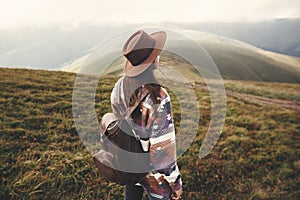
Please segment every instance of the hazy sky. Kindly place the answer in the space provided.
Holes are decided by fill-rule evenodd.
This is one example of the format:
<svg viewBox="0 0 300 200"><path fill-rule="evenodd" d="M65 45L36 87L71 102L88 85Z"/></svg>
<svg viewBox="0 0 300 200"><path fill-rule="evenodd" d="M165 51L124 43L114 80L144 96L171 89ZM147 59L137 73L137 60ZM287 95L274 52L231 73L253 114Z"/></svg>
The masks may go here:
<svg viewBox="0 0 300 200"><path fill-rule="evenodd" d="M74 25L82 23L89 23L93 24L104 23L146 23L151 22L155 23L160 22L202 22L206 21L233 22L239 21L243 22L256 21L278 18L300 18L300 0L205 0L130 0L38 0L0 0L0 28L15 28L20 26L57 24Z"/></svg>

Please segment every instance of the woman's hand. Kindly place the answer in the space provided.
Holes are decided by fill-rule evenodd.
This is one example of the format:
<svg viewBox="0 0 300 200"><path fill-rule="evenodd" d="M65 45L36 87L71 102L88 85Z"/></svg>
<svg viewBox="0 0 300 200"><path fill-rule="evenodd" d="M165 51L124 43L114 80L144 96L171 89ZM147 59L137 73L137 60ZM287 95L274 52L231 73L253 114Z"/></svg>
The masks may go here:
<svg viewBox="0 0 300 200"><path fill-rule="evenodd" d="M178 190L174 190L171 197L172 200L179 200L180 199L183 192L182 188Z"/></svg>

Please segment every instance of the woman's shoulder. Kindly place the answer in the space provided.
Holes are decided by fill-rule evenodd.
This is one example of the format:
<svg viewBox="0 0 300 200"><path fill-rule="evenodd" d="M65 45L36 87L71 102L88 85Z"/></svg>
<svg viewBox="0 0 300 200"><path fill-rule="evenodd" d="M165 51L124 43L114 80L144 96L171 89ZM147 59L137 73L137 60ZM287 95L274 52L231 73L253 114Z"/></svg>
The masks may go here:
<svg viewBox="0 0 300 200"><path fill-rule="evenodd" d="M170 97L169 94L165 88L163 87L161 87L160 92L160 94L161 100L168 99L169 101Z"/></svg>

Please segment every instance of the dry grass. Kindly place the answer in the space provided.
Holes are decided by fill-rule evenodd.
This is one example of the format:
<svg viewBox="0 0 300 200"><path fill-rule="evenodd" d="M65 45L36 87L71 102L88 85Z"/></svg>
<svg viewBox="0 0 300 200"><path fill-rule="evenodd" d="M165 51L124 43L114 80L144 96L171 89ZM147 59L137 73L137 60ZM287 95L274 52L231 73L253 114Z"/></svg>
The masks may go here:
<svg viewBox="0 0 300 200"><path fill-rule="evenodd" d="M1 178L0 191L0 199L123 199L123 187L103 181L93 163L92 157L86 149L77 135L72 116L72 92L75 75L70 73L17 69L1 69L0 124L0 174ZM294 200L300 192L300 153L299 148L300 134L300 118L299 113L267 105L260 105L254 102L231 98L227 98L227 113L225 126L222 134L217 144L207 157L199 160L198 155L199 148L205 135L210 117L210 101L209 94L201 88L196 87L195 91L200 101L200 125L197 135L189 149L178 160L184 183L184 199L271 199L288 197ZM96 110L99 118L110 109L108 98L116 78L109 77L101 80L97 92ZM282 98L274 91L270 90L273 83L257 83L253 82L246 85L251 85L251 93L255 94L256 89L263 96L267 93L259 91L271 91L271 95L277 98ZM275 83L277 90L299 95L299 85L292 85L287 91L286 84ZM172 96L175 121L177 126L180 119L180 113L178 101L171 91ZM237 91L244 91L244 82L229 82L226 86ZM298 97L291 97L294 101L299 101Z"/></svg>

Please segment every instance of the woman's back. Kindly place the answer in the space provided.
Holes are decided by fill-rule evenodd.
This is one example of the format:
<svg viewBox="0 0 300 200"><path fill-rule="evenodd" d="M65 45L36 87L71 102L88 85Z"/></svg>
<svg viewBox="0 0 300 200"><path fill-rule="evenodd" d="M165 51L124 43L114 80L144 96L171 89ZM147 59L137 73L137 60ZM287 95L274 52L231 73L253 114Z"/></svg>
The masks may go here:
<svg viewBox="0 0 300 200"><path fill-rule="evenodd" d="M131 128L139 135L141 144L145 152L149 151L150 157L150 164L152 169L140 184L141 184L146 191L150 199L170 199L173 192L172 199L179 199L182 192L182 185L180 173L176 161L175 131L171 107L170 97L166 90L159 84L154 75L154 70L158 67L159 59L159 54L166 40L166 32L160 31L150 34L142 30L136 32L128 39L123 48L123 54L126 58L125 69L125 77L120 78L115 85L111 95L111 101L112 109L115 115L122 117L126 116L130 107L134 106L138 101L139 105L131 115ZM141 199L140 189L133 185L128 184L125 188L125 199ZM144 98L142 98L143 91L147 91L148 95Z"/></svg>

